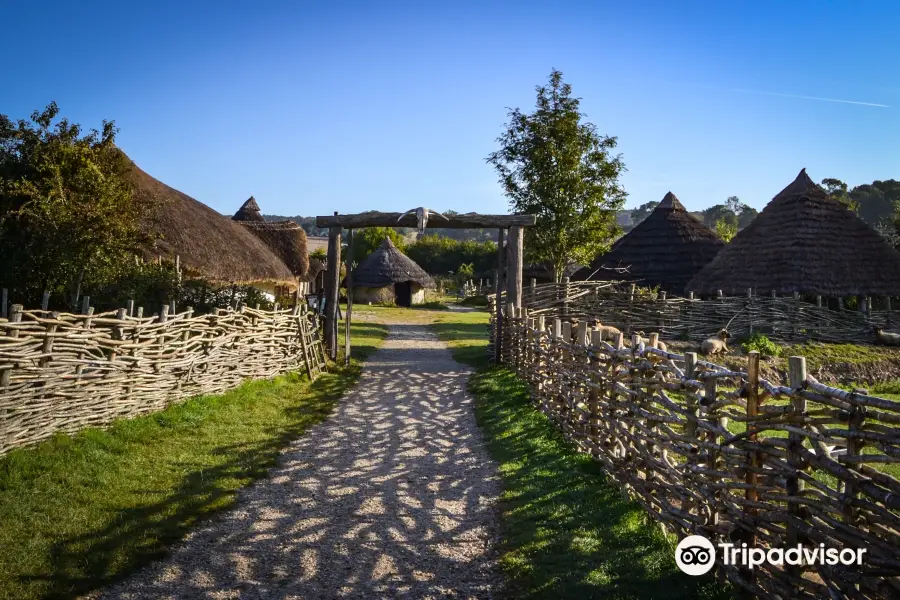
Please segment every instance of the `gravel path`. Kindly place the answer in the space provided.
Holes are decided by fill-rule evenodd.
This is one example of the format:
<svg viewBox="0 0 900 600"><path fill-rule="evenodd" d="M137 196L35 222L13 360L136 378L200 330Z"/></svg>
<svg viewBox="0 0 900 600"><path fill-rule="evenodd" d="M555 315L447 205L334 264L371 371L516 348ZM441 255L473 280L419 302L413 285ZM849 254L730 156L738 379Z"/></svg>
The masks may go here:
<svg viewBox="0 0 900 600"><path fill-rule="evenodd" d="M190 535L167 559L146 568L122 584L106 589L97 597L123 599L175 599L488 598L496 596L499 579L491 553L497 529L493 505L499 493L498 471L485 452L465 387L470 371L458 363L425 325L395 325L379 351L367 362L357 388L346 395L328 419L316 426L289 447L269 477L242 492L236 507Z"/></svg>

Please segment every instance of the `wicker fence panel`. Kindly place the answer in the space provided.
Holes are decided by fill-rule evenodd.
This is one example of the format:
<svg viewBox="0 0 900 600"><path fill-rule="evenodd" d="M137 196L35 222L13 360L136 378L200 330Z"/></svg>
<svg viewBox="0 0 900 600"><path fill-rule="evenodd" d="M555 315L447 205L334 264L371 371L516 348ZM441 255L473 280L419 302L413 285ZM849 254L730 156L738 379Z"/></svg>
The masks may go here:
<svg viewBox="0 0 900 600"><path fill-rule="evenodd" d="M284 310L264 311L247 308L221 310L197 317L190 310L170 316L165 306L158 317L128 316L126 309L102 314L77 314L24 311L16 304L8 319L0 319L0 454L44 440L57 433L72 433L88 426L103 426L114 420L160 410L174 403L194 395L223 393L248 379L272 377L290 371L305 369L312 377L324 368L324 355L313 315L303 307Z"/></svg>
<svg viewBox="0 0 900 600"><path fill-rule="evenodd" d="M564 319L597 318L604 324L612 325L628 333L633 331L658 332L663 338L701 341L726 326L733 337L759 332L778 342L800 342L810 340L837 342L874 342L874 326L888 328L897 320L891 310L833 310L799 298L749 294L744 297L725 297L709 300L665 296L620 283L589 281L539 285L523 291L523 303L535 316L542 315L547 318L559 317ZM500 301L504 308L506 300L504 293ZM495 294L488 297L495 303Z"/></svg>
<svg viewBox="0 0 900 600"><path fill-rule="evenodd" d="M545 317L545 308L529 309L505 316L503 361L532 387L534 405L546 414L577 447L605 465L607 472L660 522L678 535L700 534L715 542L769 548L797 546L866 549L863 568L815 564L779 567L763 565L752 570L717 563L720 574L747 592L762 598L900 598L900 440L900 402L832 388L807 375L803 357L791 357L791 385L775 385L759 376L759 356L751 352L746 370L736 371L699 359L695 353L673 354L655 348L656 333L647 341L636 335L627 343L623 333L608 341L583 320L575 326L559 317Z"/></svg>

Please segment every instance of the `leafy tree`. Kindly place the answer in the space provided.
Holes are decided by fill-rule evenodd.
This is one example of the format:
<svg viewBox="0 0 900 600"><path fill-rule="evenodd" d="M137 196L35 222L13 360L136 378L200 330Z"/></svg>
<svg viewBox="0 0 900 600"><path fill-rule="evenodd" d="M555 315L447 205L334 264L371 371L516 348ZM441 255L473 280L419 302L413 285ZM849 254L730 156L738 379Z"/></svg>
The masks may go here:
<svg viewBox="0 0 900 600"><path fill-rule="evenodd" d="M389 238L397 248L403 251L405 247L405 241L402 235L393 228L387 227L371 227L354 230L353 243L353 255L352 259L354 263L359 263L367 256L377 249L385 240Z"/></svg>
<svg viewBox="0 0 900 600"><path fill-rule="evenodd" d="M314 258L319 260L325 262L327 258L327 251L323 248L318 248L310 254L310 258Z"/></svg>
<svg viewBox="0 0 900 600"><path fill-rule="evenodd" d="M132 186L127 177L128 161L114 145L117 130L113 122L103 121L102 131L92 130L83 135L81 127L64 118L57 120L59 109L53 102L41 112L35 111L29 120L14 121L0 114L0 257L0 278L26 301L38 298L42 290L48 290L56 298L66 293L75 299L83 286L97 286L115 280L125 264L134 262L132 255L144 239L138 224L151 205L134 199Z"/></svg>
<svg viewBox="0 0 900 600"><path fill-rule="evenodd" d="M500 149L489 155L486 161L494 166L514 211L537 215L537 226L527 230L526 251L529 261L552 264L555 280L559 282L566 264L572 260L587 264L600 252L607 250L618 229L615 217L617 210L623 207L626 194L618 179L625 168L620 155L610 155L617 143L616 138L598 134L597 126L582 120L585 115L579 111L580 99L572 96L571 86L563 81L562 72L552 70L547 86L538 86L535 111L527 115L517 108L509 112L505 131L498 139Z"/></svg>
<svg viewBox="0 0 900 600"><path fill-rule="evenodd" d="M496 268L497 251L496 243L489 241L478 242L471 240L461 241L428 233L406 248L406 254L431 275L445 275L451 272L455 272L462 264L473 264L476 272L490 271Z"/></svg>
<svg viewBox="0 0 900 600"><path fill-rule="evenodd" d="M738 228L736 223L724 218L719 220L715 224L715 232L727 243L736 235Z"/></svg>
<svg viewBox="0 0 900 600"><path fill-rule="evenodd" d="M845 205L855 213L859 213L859 203L855 199L851 197L848 191L848 185L844 182L838 179L832 178L827 178L822 180L821 184L823 188L829 196Z"/></svg>
<svg viewBox="0 0 900 600"><path fill-rule="evenodd" d="M643 204L631 211L631 218L634 226L636 226L650 215L660 202L655 201L651 201Z"/></svg>
<svg viewBox="0 0 900 600"><path fill-rule="evenodd" d="M749 225L759 214L757 210L747 205L743 205L742 209L738 216L738 230L742 229Z"/></svg>
<svg viewBox="0 0 900 600"><path fill-rule="evenodd" d="M730 225L737 227L738 223L738 217L726 204L718 204L703 210L703 221L708 227L715 228L718 222L723 221Z"/></svg>

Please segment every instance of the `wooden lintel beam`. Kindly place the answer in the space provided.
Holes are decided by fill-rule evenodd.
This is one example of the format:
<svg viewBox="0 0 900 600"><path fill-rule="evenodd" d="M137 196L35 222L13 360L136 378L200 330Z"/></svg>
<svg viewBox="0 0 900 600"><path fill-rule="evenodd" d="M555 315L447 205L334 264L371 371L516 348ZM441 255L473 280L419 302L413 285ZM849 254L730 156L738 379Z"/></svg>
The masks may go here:
<svg viewBox="0 0 900 600"><path fill-rule="evenodd" d="M430 216L427 223L427 228L461 229L472 228L492 228L527 227L535 225L536 216L532 215L485 215L472 213L449 216L446 220L434 215ZM404 227L417 228L417 220L415 214L409 214L400 219L402 213L390 213L370 212L372 213L320 216L316 216L316 225L320 228L340 227L347 228L380 227Z"/></svg>

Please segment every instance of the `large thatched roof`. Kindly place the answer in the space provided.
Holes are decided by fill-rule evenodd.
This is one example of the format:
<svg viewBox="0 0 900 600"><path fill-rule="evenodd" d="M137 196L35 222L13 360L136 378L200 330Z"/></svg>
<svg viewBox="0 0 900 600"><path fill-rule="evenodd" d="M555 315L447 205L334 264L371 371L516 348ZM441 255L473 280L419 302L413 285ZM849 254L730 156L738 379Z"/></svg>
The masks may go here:
<svg viewBox="0 0 900 600"><path fill-rule="evenodd" d="M287 266L259 239L237 223L181 192L164 184L143 171L129 159L131 167L129 173L138 199L158 205L158 209L144 224L145 231L158 238L147 252L151 256L158 254L174 259L177 254L185 268L213 281L232 283L253 283L294 284L296 279Z"/></svg>
<svg viewBox="0 0 900 600"><path fill-rule="evenodd" d="M240 208L235 214L232 219L250 231L270 248L290 269L293 274L299 277L305 276L309 266L306 233L299 224L289 220L273 222L266 222L263 218L259 207L255 199L251 196Z"/></svg>
<svg viewBox="0 0 900 600"><path fill-rule="evenodd" d="M411 281L427 288L435 287L434 281L422 268L396 248L389 238L386 238L380 247L364 259L353 271L353 285L364 287L382 287L386 285Z"/></svg>
<svg viewBox="0 0 900 600"><path fill-rule="evenodd" d="M681 294L689 280L716 256L724 244L718 235L686 211L684 207L672 192L668 192L660 203L648 217L614 244L608 253L598 256L590 266L577 272L572 278L577 280L594 279L612 279L630 281L650 287L659 286L661 290Z"/></svg>
<svg viewBox="0 0 900 600"><path fill-rule="evenodd" d="M261 213L261 211L254 197L252 195L247 201L246 200L232 218L232 220L250 222L248 221L264 222L265 220Z"/></svg>
<svg viewBox="0 0 900 600"><path fill-rule="evenodd" d="M715 294L720 289L727 294L745 294L749 287L761 295L774 290L780 294L799 293L832 297L851 296L900 295L900 254L887 243L884 238L838 201L831 198L808 177L804 168L793 183L779 193L745 229L739 232L726 248L689 283L687 289L702 294Z"/></svg>

